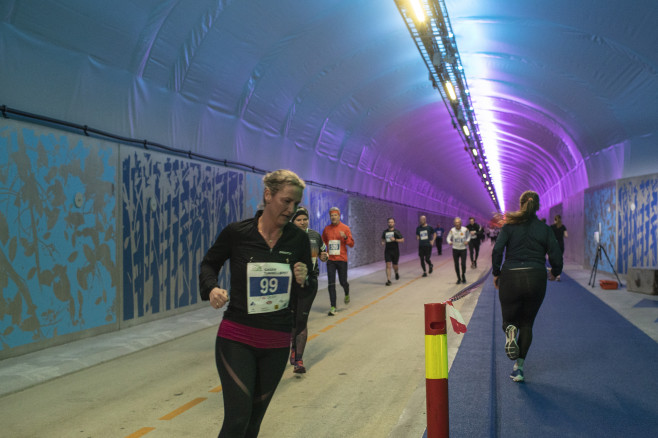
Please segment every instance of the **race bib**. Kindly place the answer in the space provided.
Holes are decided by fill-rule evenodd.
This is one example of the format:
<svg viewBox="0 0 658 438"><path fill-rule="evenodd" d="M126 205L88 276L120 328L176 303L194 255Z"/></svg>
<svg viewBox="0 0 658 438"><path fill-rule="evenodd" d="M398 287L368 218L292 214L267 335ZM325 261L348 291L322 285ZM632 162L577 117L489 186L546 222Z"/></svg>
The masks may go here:
<svg viewBox="0 0 658 438"><path fill-rule="evenodd" d="M428 231L426 230L421 230L420 233L420 240L428 240Z"/></svg>
<svg viewBox="0 0 658 438"><path fill-rule="evenodd" d="M331 240L327 243L329 243L328 247L328 251L329 255L333 255L335 256L340 255L340 240Z"/></svg>
<svg viewBox="0 0 658 438"><path fill-rule="evenodd" d="M248 314L254 314L271 312L286 308L289 306L292 273L289 265L284 263L252 263L247 263L247 284Z"/></svg>
<svg viewBox="0 0 658 438"><path fill-rule="evenodd" d="M386 232L385 237L385 241L388 242L392 242L392 240L394 236L394 232Z"/></svg>

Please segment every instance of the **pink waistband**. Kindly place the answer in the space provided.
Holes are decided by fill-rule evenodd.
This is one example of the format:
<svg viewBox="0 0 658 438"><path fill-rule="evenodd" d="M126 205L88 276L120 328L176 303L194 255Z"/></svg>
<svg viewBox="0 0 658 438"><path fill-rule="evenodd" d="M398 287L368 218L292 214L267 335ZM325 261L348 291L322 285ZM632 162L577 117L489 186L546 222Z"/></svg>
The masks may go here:
<svg viewBox="0 0 658 438"><path fill-rule="evenodd" d="M287 332L255 328L234 322L229 320L223 319L218 330L218 337L220 337L243 343L258 348L290 348L291 334Z"/></svg>

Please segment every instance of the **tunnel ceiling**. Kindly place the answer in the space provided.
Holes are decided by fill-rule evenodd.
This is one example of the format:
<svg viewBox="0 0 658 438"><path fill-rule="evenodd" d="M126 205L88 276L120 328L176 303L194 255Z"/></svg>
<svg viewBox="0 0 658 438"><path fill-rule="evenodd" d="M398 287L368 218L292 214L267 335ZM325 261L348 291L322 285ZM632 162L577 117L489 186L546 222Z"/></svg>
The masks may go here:
<svg viewBox="0 0 658 438"><path fill-rule="evenodd" d="M290 167L308 180L443 213L488 217L495 209L471 162L439 93L431 85L427 70L393 0L329 0L323 1L117 0L106 2L81 0L33 1L3 0L0 4L0 104L135 138L141 138L220 159L232 160L267 170ZM488 157L500 181L498 193L507 209L514 209L521 191L536 189L550 205L590 186L622 177L657 172L658 90L658 4L653 0L622 2L607 0L532 2L525 0L445 0Z"/></svg>

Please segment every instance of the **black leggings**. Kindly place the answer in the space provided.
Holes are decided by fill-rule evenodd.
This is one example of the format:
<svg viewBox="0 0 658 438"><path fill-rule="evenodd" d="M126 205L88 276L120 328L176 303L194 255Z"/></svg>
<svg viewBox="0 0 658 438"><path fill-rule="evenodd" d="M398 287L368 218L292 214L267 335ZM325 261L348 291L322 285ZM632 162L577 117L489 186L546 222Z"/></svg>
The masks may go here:
<svg viewBox="0 0 658 438"><path fill-rule="evenodd" d="M467 251L466 249L461 250L453 249L453 257L455 270L458 278L459 279L465 276ZM461 260L461 276L460 273L460 258Z"/></svg>
<svg viewBox="0 0 658 438"><path fill-rule="evenodd" d="M337 271L340 285L343 287L345 296L349 295L349 284L347 280L348 267L348 263L343 261L336 261L328 260L326 264L328 279L328 290L330 298L330 304L332 307L336 307L336 273Z"/></svg>
<svg viewBox="0 0 658 438"><path fill-rule="evenodd" d="M222 386L224 405L224 420L218 438L249 438L258 436L261 423L274 392L286 367L289 350L288 348L261 349L217 336L215 352L217 367Z"/></svg>
<svg viewBox="0 0 658 438"><path fill-rule="evenodd" d="M479 240L473 241L469 241L469 254L471 262L477 262L478 257L479 255L480 243L479 238L475 238Z"/></svg>
<svg viewBox="0 0 658 438"><path fill-rule="evenodd" d="M533 268L518 270L502 270L499 280L499 298L502 312L503 330L509 325L514 325L519 329L518 342L520 352L519 357L524 360L531 344L533 336L532 328L537 314L545 297L547 281L547 270Z"/></svg>
<svg viewBox="0 0 658 438"><path fill-rule="evenodd" d="M297 307L295 312L296 316L295 321L295 328L293 329L292 342L292 347L295 351L295 360L301 360L304 352L308 334L307 324L310 311L318 289L318 282L317 278L309 277L309 283L307 287L303 288L301 293L299 295Z"/></svg>
<svg viewBox="0 0 658 438"><path fill-rule="evenodd" d="M426 268L426 264L431 268L433 268L433 264L431 262L431 257L432 247L431 245L429 246L419 246L418 252L420 259L420 263L423 271L425 274Z"/></svg>

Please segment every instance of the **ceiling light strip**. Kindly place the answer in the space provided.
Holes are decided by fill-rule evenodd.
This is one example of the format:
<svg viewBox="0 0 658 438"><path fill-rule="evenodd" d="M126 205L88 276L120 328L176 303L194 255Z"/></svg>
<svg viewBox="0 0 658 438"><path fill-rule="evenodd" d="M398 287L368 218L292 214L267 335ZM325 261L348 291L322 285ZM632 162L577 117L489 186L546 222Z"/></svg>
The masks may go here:
<svg viewBox="0 0 658 438"><path fill-rule="evenodd" d="M452 120L453 126L458 132L464 143L464 147L480 179L485 182L484 187L489 193L498 212L502 211L496 193L489 184L493 181L481 137L466 79L444 0L395 0L398 9L429 71L429 78L434 88L440 93Z"/></svg>

